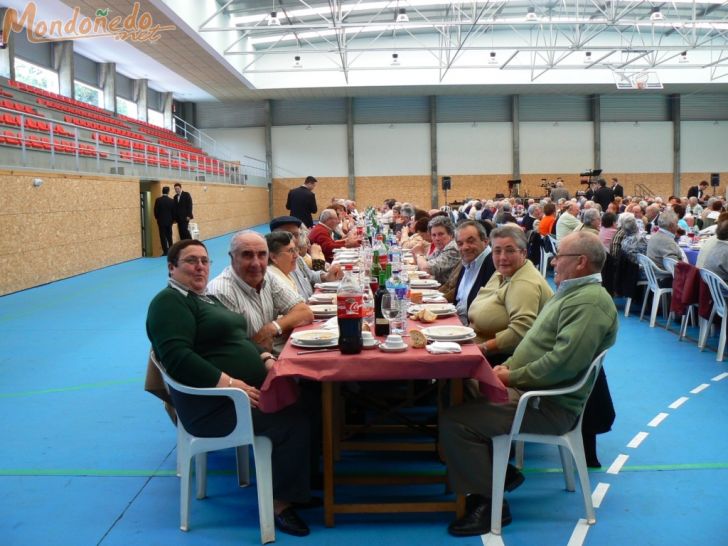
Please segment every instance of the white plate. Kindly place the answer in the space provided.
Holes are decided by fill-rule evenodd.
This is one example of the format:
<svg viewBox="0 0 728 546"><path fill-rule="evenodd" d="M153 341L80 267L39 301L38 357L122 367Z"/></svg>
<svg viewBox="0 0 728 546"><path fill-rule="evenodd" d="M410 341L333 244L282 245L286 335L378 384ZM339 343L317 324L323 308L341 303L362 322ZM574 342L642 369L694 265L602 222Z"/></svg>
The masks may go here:
<svg viewBox="0 0 728 546"><path fill-rule="evenodd" d="M425 289L417 289L417 291L421 293L423 297L430 296L443 296L443 294L439 291L435 289L423 288Z"/></svg>
<svg viewBox="0 0 728 546"><path fill-rule="evenodd" d="M317 344L316 345L305 343L300 343L293 339L291 341L291 345L300 348L309 349L313 349L330 348L338 346L338 333L336 338L325 343Z"/></svg>
<svg viewBox="0 0 728 546"><path fill-rule="evenodd" d="M334 292L338 290L340 283L339 281L333 281L331 282L325 282L317 284L316 287L325 292Z"/></svg>
<svg viewBox="0 0 728 546"><path fill-rule="evenodd" d="M309 298L309 302L313 304L334 304L336 300L336 294L328 293L316 293Z"/></svg>
<svg viewBox="0 0 728 546"><path fill-rule="evenodd" d="M440 284L437 280L433 279L414 279L410 281L410 287L418 289L421 288L428 288L432 289L436 288L440 286Z"/></svg>
<svg viewBox="0 0 728 546"><path fill-rule="evenodd" d="M379 349L383 352L393 353L402 352L406 351L409 347L406 343L400 346L396 346L392 347L382 343L379 345Z"/></svg>
<svg viewBox="0 0 728 546"><path fill-rule="evenodd" d="M433 313L439 316L450 316L456 313L456 309L455 306L449 303L424 303L422 304L412 305L409 309L409 313L413 314L417 313L420 309L428 309Z"/></svg>
<svg viewBox="0 0 728 546"><path fill-rule="evenodd" d="M330 344L332 341L338 343L338 332L336 331L319 329L313 329L294 333L290 336L292 340L296 342L298 346L302 345L307 346L322 346Z"/></svg>
<svg viewBox="0 0 728 546"><path fill-rule="evenodd" d="M429 340L434 341L446 341L459 342L457 343L469 341L478 336L474 333L466 335L451 337L440 337L426 336Z"/></svg>
<svg viewBox="0 0 728 546"><path fill-rule="evenodd" d="M427 337L436 340L442 341L453 340L457 338L471 339L476 335L473 329L469 327L457 325L445 325L443 326L433 326L421 329L421 332Z"/></svg>
<svg viewBox="0 0 728 546"><path fill-rule="evenodd" d="M314 312L314 316L321 317L329 317L334 315L337 313L337 309L336 305L310 305L309 307Z"/></svg>

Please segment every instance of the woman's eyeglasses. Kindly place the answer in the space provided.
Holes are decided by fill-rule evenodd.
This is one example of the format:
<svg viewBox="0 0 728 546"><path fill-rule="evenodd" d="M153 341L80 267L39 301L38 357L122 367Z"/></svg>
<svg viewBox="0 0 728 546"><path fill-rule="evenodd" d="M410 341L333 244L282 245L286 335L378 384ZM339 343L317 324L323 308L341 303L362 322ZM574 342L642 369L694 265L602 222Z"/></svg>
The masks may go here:
<svg viewBox="0 0 728 546"><path fill-rule="evenodd" d="M193 266L197 266L199 263L203 266L209 266L212 264L212 260L211 260L206 257L190 257L180 260L180 261L184 263Z"/></svg>

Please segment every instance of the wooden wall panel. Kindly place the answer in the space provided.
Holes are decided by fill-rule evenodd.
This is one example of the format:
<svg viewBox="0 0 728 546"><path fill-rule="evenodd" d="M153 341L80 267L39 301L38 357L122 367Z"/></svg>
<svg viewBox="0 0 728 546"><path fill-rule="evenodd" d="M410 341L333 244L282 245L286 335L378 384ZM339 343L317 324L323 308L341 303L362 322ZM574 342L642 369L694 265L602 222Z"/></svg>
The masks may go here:
<svg viewBox="0 0 728 546"><path fill-rule="evenodd" d="M392 198L399 201L412 203L419 208L426 210L431 209L431 185L429 176L403 176L381 177L356 177L356 200L358 209L362 210L369 206L381 206L385 199Z"/></svg>
<svg viewBox="0 0 728 546"><path fill-rule="evenodd" d="M139 219L139 184L137 180L94 175L82 176L59 173L11 171L0 171L4 202L0 214L0 231L3 235L0 244L0 294L5 294L103 267L138 257L141 252L141 229ZM39 188L32 185L35 178L43 179L43 183Z"/></svg>

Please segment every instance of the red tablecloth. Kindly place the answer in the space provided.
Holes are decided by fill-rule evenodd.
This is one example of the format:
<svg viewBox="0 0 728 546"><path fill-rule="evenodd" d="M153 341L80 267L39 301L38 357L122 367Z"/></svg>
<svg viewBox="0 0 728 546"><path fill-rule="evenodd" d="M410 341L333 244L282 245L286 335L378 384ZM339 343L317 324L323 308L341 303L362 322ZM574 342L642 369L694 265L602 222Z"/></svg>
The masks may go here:
<svg viewBox="0 0 728 546"><path fill-rule="evenodd" d="M402 353L385 353L377 349L365 350L355 355L342 355L339 351L318 353L296 354L305 350L292 346L289 341L261 388L260 407L265 412L276 411L294 402L297 396L297 389L294 378L299 377L319 381L367 381L424 379L473 378L479 381L481 393L494 402L507 402L507 391L477 347L471 342L462 344L462 353L433 355L426 350L409 348ZM456 316L436 321L438 325L461 324ZM319 323L301 329L320 328Z"/></svg>

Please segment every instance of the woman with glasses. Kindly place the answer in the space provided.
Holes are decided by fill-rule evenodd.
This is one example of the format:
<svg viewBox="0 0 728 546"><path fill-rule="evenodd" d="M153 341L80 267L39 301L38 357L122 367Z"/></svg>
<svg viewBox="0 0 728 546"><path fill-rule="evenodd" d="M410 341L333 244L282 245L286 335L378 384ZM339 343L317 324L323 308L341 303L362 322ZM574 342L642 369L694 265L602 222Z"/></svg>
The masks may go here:
<svg viewBox="0 0 728 546"><path fill-rule="evenodd" d="M280 279L295 292L300 293L298 286L293 276L297 266L298 250L296 243L291 233L284 231L276 231L266 235L265 237L268 247L269 253L268 270ZM299 294L306 299L306 294Z"/></svg>
<svg viewBox="0 0 728 546"><path fill-rule="evenodd" d="M506 360L513 352L533 324L538 314L545 304L553 296L553 291L535 266L527 258L527 240L521 228L515 225L505 225L491 231L491 243L493 260L496 271L485 286L480 290L470 306L468 314L470 325L477 332L476 343L491 364L499 364Z"/></svg>
<svg viewBox="0 0 728 546"><path fill-rule="evenodd" d="M250 401L255 434L269 437L273 445L272 457L275 524L280 531L299 536L308 535L309 529L293 508L295 503L305 504L310 502L309 461L310 432L308 415L296 404L275 413L263 413L259 409L260 388L276 358L248 339L245 317L229 310L213 296L205 295L211 264L204 243L188 238L176 243L168 250L167 260L169 284L155 296L149 306L146 327L154 351L170 377L186 385L199 388L232 387L244 390ZM198 398L181 397L175 400L178 415L188 433L202 437L224 436L232 431L236 423L234 407L227 397Z"/></svg>

